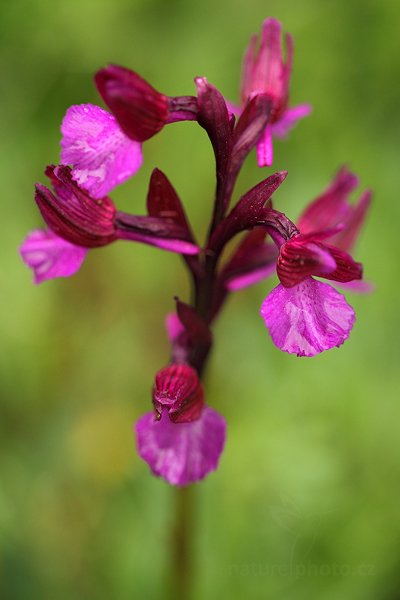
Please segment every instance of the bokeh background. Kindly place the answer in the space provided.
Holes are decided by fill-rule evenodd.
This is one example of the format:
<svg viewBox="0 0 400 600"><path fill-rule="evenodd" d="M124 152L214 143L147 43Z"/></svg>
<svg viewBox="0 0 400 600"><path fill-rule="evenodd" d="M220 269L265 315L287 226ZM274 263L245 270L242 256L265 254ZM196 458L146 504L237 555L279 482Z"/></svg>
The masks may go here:
<svg viewBox="0 0 400 600"><path fill-rule="evenodd" d="M370 296L347 295L357 312L357 323L347 344L313 359L298 359L275 350L259 316L259 305L275 282L268 281L233 296L215 330L216 345L207 379L208 402L227 416L229 439L218 471L196 488L194 599L225 597L348 600L398 600L400 584L400 545L399 270L399 202L398 197L400 101L399 3L395 0L251 0L205 0L196 3L179 0L69 0L16 0L0 4L1 197L0 324L0 597L8 600L165 598L171 550L169 533L173 518L173 489L151 475L135 453L131 424L148 408L154 372L166 363L169 351L162 324L175 295L188 299L188 282L179 258L149 247L123 243L92 252L77 276L34 286L16 250L28 231L42 224L33 201L33 182L43 180L44 165L58 160L60 121L69 104L99 101L92 80L93 72L110 61L130 66L168 95L193 94L193 76L205 75L231 100L237 99L241 58L251 33L258 31L265 16L276 16L294 36L296 47L291 102L312 102L314 114L299 124L286 143L277 143L274 170L288 169L289 176L274 200L293 219L327 184L341 164L346 163L375 194L374 206L356 252L376 290ZM200 236L205 233L213 192L213 158L205 133L191 122L169 127L145 144L145 165L137 176L112 195L121 209L143 213L147 182L153 166L167 172L183 200ZM238 195L265 176L250 156L236 189Z"/></svg>

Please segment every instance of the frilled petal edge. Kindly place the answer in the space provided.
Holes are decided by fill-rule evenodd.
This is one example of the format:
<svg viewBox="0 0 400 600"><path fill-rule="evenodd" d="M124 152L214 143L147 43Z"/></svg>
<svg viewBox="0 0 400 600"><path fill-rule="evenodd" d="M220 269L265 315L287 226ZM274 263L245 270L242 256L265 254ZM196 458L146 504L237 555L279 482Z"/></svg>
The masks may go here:
<svg viewBox="0 0 400 600"><path fill-rule="evenodd" d="M114 188L125 181L139 169L142 163L142 153L141 144L128 138L120 128L114 116L98 106L89 104L71 106L67 111L61 126L62 137L61 144L61 158L64 164L72 164L72 176L78 184L96 198L101 198L105 196Z"/></svg>
<svg viewBox="0 0 400 600"><path fill-rule="evenodd" d="M199 419L189 423L173 423L165 410L158 422L155 418L153 411L142 416L135 425L136 439L139 454L148 464L155 475L160 476L173 485L182 486L202 480L208 473L216 469L225 444L226 424L224 418L210 407L205 407Z"/></svg>
<svg viewBox="0 0 400 600"><path fill-rule="evenodd" d="M323 283L310 277L293 287L287 288L280 284L270 292L264 301L261 308L261 315L275 345L283 351L301 356L313 356L325 350L340 346L348 337L355 320L354 311L343 296L328 284Z"/></svg>

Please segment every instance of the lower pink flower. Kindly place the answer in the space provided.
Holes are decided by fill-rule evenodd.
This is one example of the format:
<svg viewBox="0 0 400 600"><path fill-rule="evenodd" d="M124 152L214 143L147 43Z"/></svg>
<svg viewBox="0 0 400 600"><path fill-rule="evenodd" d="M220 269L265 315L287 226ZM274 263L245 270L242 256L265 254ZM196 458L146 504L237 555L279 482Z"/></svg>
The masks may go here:
<svg viewBox="0 0 400 600"><path fill-rule="evenodd" d="M197 421L182 423L173 423L168 416L168 411L164 409L160 420L156 419L154 412L147 413L138 420L135 426L137 445L139 454L149 465L154 474L162 477L171 484L181 486L202 480L208 473L216 469L225 444L226 426L225 419L210 407L205 407Z"/></svg>
<svg viewBox="0 0 400 600"><path fill-rule="evenodd" d="M301 356L313 356L325 350L340 346L348 337L355 320L355 315L353 309L346 301L343 295L329 285L309 277L292 287L285 287L281 284L274 288L265 299L261 308L261 315L269 331L275 345L281 350Z"/></svg>

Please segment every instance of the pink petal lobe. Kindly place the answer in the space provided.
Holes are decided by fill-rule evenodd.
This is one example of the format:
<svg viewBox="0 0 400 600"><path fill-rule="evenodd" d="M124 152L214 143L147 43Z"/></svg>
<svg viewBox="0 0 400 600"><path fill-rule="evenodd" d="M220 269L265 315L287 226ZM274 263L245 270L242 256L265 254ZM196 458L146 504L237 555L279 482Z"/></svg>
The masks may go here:
<svg viewBox="0 0 400 600"><path fill-rule="evenodd" d="M238 117L240 116L242 112L242 108L239 106L229 101L225 100L228 111L228 112L236 117Z"/></svg>
<svg viewBox="0 0 400 600"><path fill-rule="evenodd" d="M313 356L325 350L340 346L348 337L355 320L355 315L353 310L342 295L329 285L309 278L289 289L279 284L266 298L261 306L261 315L275 345L283 351L301 356Z"/></svg>
<svg viewBox="0 0 400 600"><path fill-rule="evenodd" d="M342 231L337 234L333 239L333 243L339 248L348 252L352 249L359 235L362 228L370 206L372 198L372 191L367 190L360 198L357 204L353 206L351 211L349 211L345 226Z"/></svg>
<svg viewBox="0 0 400 600"><path fill-rule="evenodd" d="M271 166L273 162L273 156L272 133L272 129L270 125L267 125L257 145L257 159L259 167Z"/></svg>
<svg viewBox="0 0 400 600"><path fill-rule="evenodd" d="M371 293L376 289L373 283L363 280L354 280L349 282L334 282L335 287L342 289L343 291L347 291L359 294L367 294Z"/></svg>
<svg viewBox="0 0 400 600"><path fill-rule="evenodd" d="M225 443L226 423L222 416L209 407L204 407L200 419L187 423L174 423L169 419L168 414L164 411L160 420L156 420L153 412L143 415L137 422L135 426L137 446L140 455L149 465L154 474L162 477L172 485L186 485L201 480L210 472L216 469Z"/></svg>
<svg viewBox="0 0 400 600"><path fill-rule="evenodd" d="M62 137L61 144L61 159L64 164L71 164L73 177L78 184L96 198L101 198L105 196L114 188L125 181L139 169L142 163L142 155L141 144L128 138L121 130L114 116L98 106L89 104L71 106L67 111L61 126Z"/></svg>
<svg viewBox="0 0 400 600"><path fill-rule="evenodd" d="M25 264L33 270L34 274L34 283L39 284L46 280L61 277L67 277L76 273L81 266L87 253L87 249L73 244L56 235L50 230L36 230L30 233L21 245L20 252L22 258Z"/></svg>
<svg viewBox="0 0 400 600"><path fill-rule="evenodd" d="M271 125L272 133L275 136L279 138L284 138L295 125L296 125L297 121L307 116L311 113L312 109L311 105L307 104L303 104L287 109L277 121Z"/></svg>
<svg viewBox="0 0 400 600"><path fill-rule="evenodd" d="M172 342L176 341L179 336L185 331L185 329L176 313L169 313L166 317L165 324L168 340Z"/></svg>
<svg viewBox="0 0 400 600"><path fill-rule="evenodd" d="M324 192L308 205L298 220L298 226L302 234L306 234L328 229L334 227L339 223L346 223L351 212L351 208L348 201L348 195L358 186L358 178L345 167L342 167L333 180Z"/></svg>
<svg viewBox="0 0 400 600"><path fill-rule="evenodd" d="M226 288L230 291L237 291L256 284L272 275L276 269L276 263L273 263L246 273L232 277L232 279L228 280L226 284Z"/></svg>

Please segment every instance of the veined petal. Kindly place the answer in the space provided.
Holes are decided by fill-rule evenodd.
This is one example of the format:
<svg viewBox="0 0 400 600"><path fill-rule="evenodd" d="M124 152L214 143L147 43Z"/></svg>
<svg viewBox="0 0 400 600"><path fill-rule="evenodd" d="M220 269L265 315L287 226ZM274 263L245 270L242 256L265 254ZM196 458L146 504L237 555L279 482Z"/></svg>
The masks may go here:
<svg viewBox="0 0 400 600"><path fill-rule="evenodd" d="M354 261L350 255L336 247L326 244L322 246L327 250L334 260L336 264L335 270L327 273L314 273L317 275L339 282L350 282L354 280L361 280L363 272L362 264Z"/></svg>
<svg viewBox="0 0 400 600"><path fill-rule="evenodd" d="M164 410L160 420L156 420L153 412L143 415L137 422L135 426L137 446L140 455L149 465L154 474L162 477L172 485L186 485L201 480L210 472L216 469L225 443L226 424L224 418L215 411L209 407L205 407L199 420L188 423L174 423L169 419L167 411Z"/></svg>
<svg viewBox="0 0 400 600"><path fill-rule="evenodd" d="M117 65L110 65L98 71L95 76L95 82L101 96L116 118L120 126L127 136L136 141L142 142L150 138L161 130L167 121L168 115L168 98L153 88L147 81L131 70Z"/></svg>
<svg viewBox="0 0 400 600"><path fill-rule="evenodd" d="M290 287L294 286L313 274L314 275L326 277L330 274L336 273L337 268L337 264L331 248L318 243L309 242L305 243L299 242L294 238L281 246L277 264L277 274L282 284L286 287ZM332 250L337 251L333 247Z"/></svg>
<svg viewBox="0 0 400 600"><path fill-rule="evenodd" d="M170 421L177 423L192 422L200 418L204 405L204 392L196 370L187 364L171 364L156 373L155 384L153 390L153 402L155 409L160 416L160 418L166 407Z"/></svg>
<svg viewBox="0 0 400 600"><path fill-rule="evenodd" d="M275 136L279 138L284 138L295 125L297 121L307 116L311 113L312 109L311 105L307 104L302 104L285 110L284 112L279 118L276 122L271 125L272 133Z"/></svg>
<svg viewBox="0 0 400 600"><path fill-rule="evenodd" d="M90 104L72 106L68 109L62 123L61 128L63 136L61 142L61 159L63 163L73 165L72 174L75 181L95 198L101 198L107 195L112 189L126 180L138 170L142 163L142 151L140 143L132 140L123 133L114 116L97 106Z"/></svg>
<svg viewBox="0 0 400 600"><path fill-rule="evenodd" d="M73 244L56 235L50 230L36 230L30 233L26 238L20 248L20 254L25 264L33 270L34 274L34 283L39 284L46 280L61 277L67 277L76 273L81 266L87 253L87 249Z"/></svg>
<svg viewBox="0 0 400 600"><path fill-rule="evenodd" d="M261 308L261 315L275 345L283 351L301 356L313 356L325 350L340 346L348 337L355 320L355 315L353 310L342 295L329 285L315 280L308 278L292 288L286 288L280 284L270 292L264 301Z"/></svg>
<svg viewBox="0 0 400 600"><path fill-rule="evenodd" d="M99 199L95 199L77 185L72 179L71 168L64 166L48 166L45 173L50 179L55 190L55 194L41 184L36 184L35 200L46 223L51 230L73 244L84 247L97 247L106 245L116 240L116 235L114 223L115 207L110 198L106 197Z"/></svg>
<svg viewBox="0 0 400 600"><path fill-rule="evenodd" d="M254 64L253 77L253 91L258 92L263 91L280 100L287 95L287 90L283 87L287 82L284 76L284 67L281 40L281 35L282 27L279 21L270 17L265 20L262 27L260 46L257 57Z"/></svg>

